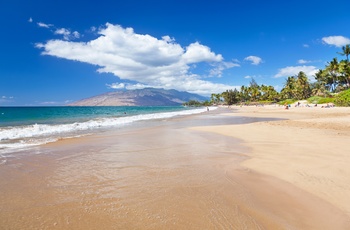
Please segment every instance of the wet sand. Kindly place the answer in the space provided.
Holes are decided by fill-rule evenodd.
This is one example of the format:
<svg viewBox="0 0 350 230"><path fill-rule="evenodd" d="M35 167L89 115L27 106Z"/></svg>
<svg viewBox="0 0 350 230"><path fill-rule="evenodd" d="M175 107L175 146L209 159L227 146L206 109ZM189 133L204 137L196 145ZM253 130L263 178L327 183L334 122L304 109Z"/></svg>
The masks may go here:
<svg viewBox="0 0 350 230"><path fill-rule="evenodd" d="M0 229L349 229L349 216L344 208L297 183L279 175L275 172L289 167L282 166L263 171L264 167L269 167L275 163L262 164L256 145L245 136L232 131L241 128L245 130L265 124L277 126L287 121L277 120L284 115L263 114L254 110L240 111L220 109L211 112L197 115L146 123L86 137L64 140L36 148L30 154L9 158L7 162L0 166ZM284 163L276 160L276 164Z"/></svg>

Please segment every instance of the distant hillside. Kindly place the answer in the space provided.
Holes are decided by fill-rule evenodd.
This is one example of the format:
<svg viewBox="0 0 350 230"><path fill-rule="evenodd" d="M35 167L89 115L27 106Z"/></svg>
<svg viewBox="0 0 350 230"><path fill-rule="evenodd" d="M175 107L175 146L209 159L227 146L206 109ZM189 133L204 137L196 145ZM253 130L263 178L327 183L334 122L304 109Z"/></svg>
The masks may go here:
<svg viewBox="0 0 350 230"><path fill-rule="evenodd" d="M208 99L202 96L196 94L192 94L187 92L182 92L175 90L168 90L152 88L147 88L143 89L131 90L125 91L121 91L111 92L78 101L68 105L73 106L168 106L179 105L190 100L204 101Z"/></svg>

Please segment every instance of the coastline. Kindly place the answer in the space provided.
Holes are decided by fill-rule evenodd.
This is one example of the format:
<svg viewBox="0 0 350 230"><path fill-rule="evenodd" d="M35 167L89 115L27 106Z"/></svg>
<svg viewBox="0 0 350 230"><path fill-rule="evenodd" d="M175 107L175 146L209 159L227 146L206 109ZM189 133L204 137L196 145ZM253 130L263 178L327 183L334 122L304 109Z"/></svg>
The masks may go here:
<svg viewBox="0 0 350 230"><path fill-rule="evenodd" d="M85 137L64 140L38 147L38 154L19 159L12 159L4 165L0 165L0 225L7 229L17 228L38 229L168 229L343 229L350 226L346 203L340 206L340 202L347 202L347 184L339 184L348 178L347 169L343 168L343 176L339 177L339 173L334 173L329 176L333 183L315 183L327 175L328 170L321 170L323 177L312 174L316 168L308 168L315 161L306 161L307 157L313 157L312 153L305 153L300 170L293 171L292 163L301 159L290 157L284 160L276 149L290 150L295 148L293 143L298 143L297 148L305 149L304 142L289 142L288 148L283 147L287 142L278 142L285 130L289 130L287 135L300 136L311 133L316 140L321 135L332 136L335 131L339 137L348 138L348 130L331 130L303 128L306 122L322 122L328 119L317 111L314 115L302 112L302 108L285 111L281 108L242 107L231 110L223 108L207 113L154 121L123 129ZM323 165L342 166L346 164L348 158L342 148L338 148L329 158L324 154L318 157L326 161ZM324 187L330 189L324 197L311 189ZM336 112L334 116L347 120ZM335 200L329 199L329 195L336 195ZM294 122L296 127L290 128L290 122ZM270 135L269 131L274 131L276 137ZM296 156L304 156L301 152ZM307 187L307 179L311 185ZM320 148L325 144L321 141Z"/></svg>

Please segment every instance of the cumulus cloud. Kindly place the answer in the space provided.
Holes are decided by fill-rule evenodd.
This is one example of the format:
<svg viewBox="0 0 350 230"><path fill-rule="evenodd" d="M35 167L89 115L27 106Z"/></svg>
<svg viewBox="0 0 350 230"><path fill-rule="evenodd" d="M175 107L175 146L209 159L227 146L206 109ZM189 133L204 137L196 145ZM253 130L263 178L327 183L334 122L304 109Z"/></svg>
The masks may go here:
<svg viewBox="0 0 350 230"><path fill-rule="evenodd" d="M348 44L350 44L350 39L346 37L342 36L330 36L326 37L323 37L322 40L325 44L332 45L337 46L335 47L340 47L344 46Z"/></svg>
<svg viewBox="0 0 350 230"><path fill-rule="evenodd" d="M205 62L219 62L223 60L223 58L221 54L217 55L213 52L211 51L209 47L202 45L197 42L195 42L186 47L186 52L182 55L182 59L188 64L192 63Z"/></svg>
<svg viewBox="0 0 350 230"><path fill-rule="evenodd" d="M33 21L32 17L31 16L28 20L29 23L32 23Z"/></svg>
<svg viewBox="0 0 350 230"><path fill-rule="evenodd" d="M111 73L123 80L131 80L146 86L177 89L202 94L208 94L214 92L221 92L235 87L230 85L212 83L201 79L200 75L190 72L190 66L202 62L211 64L215 63L217 68L216 72L219 76L224 69L231 68L238 65L232 62L225 62L221 54L216 54L208 47L197 42L191 44L184 48L179 44L175 42L175 39L168 36L163 36L160 40L147 34L136 34L132 28L124 28L118 25L108 23L98 30L99 37L93 40L86 42L74 42L66 39L62 40L50 40L45 43L40 43L36 44L37 48L43 49L42 55L49 55L70 60L78 61L98 66L97 71L103 73ZM118 87L118 85L111 85L108 87ZM63 36L65 31L61 30Z"/></svg>
<svg viewBox="0 0 350 230"><path fill-rule="evenodd" d="M293 76L297 75L300 71L303 71L306 75L310 77L315 75L315 74L318 70L319 69L314 66L308 66L302 65L304 66L290 66L283 68L279 69L278 73L274 76L276 78Z"/></svg>
<svg viewBox="0 0 350 230"><path fill-rule="evenodd" d="M171 36L164 36L161 38L165 41L170 43L171 42L175 42L175 39L170 37Z"/></svg>
<svg viewBox="0 0 350 230"><path fill-rule="evenodd" d="M262 59L260 57L256 56L249 56L244 59L244 60L253 62L250 64L254 65L258 65L262 63Z"/></svg>

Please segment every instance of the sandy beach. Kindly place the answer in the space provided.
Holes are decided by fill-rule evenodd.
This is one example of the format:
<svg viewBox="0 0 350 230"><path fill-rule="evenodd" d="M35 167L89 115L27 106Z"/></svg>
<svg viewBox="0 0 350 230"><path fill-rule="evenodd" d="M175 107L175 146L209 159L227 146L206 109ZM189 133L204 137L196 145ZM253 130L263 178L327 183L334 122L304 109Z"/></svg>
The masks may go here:
<svg viewBox="0 0 350 230"><path fill-rule="evenodd" d="M9 157L5 164L0 165L0 229L350 229L350 157L349 153L350 108L309 108L303 107L286 110L281 107L265 107L242 107L222 108L202 114L150 122L134 126L90 136L64 140L38 147L28 152L19 153Z"/></svg>
<svg viewBox="0 0 350 230"><path fill-rule="evenodd" d="M349 143L350 137L350 108L293 107L288 110L275 106L267 106L265 107L233 107L234 113L226 114L227 116L265 118L280 118L285 120L259 122L240 125L231 125L195 128L197 130L207 131L237 138L243 141L243 145L250 148L249 159L243 161L240 165L248 170L271 176L296 187L330 204L340 210L348 219L345 229L349 228L350 206L350 167ZM314 209L304 215L314 215L318 210ZM326 215L322 218L332 218ZM325 225L322 229L328 229ZM286 211L290 208L284 207Z"/></svg>

